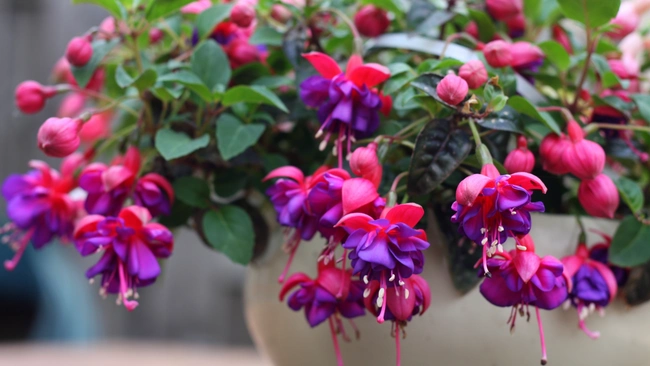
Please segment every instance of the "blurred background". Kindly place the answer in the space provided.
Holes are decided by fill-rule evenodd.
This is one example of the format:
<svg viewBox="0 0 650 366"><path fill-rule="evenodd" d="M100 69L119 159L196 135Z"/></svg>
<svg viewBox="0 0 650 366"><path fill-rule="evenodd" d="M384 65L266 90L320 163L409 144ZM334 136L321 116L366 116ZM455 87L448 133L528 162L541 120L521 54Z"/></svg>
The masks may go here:
<svg viewBox="0 0 650 366"><path fill-rule="evenodd" d="M110 352L110 347L125 349L126 345L142 344L140 355L146 349L159 354L163 348L169 357L163 357L154 364L179 364L180 359L188 360L185 346L194 348L193 356L202 355L213 364L222 364L215 359L213 352L220 354L236 348L239 361L250 359L253 364L259 364L244 322L242 302L242 285L246 268L232 263L225 257L204 247L191 231L177 232L175 255L166 264L156 286L141 289L140 307L132 313L115 304L115 296L104 300L98 294L99 284L90 285L83 275L97 258L81 258L72 247L59 244L49 245L37 253L30 245L19 267L14 272L0 271L0 364L42 364L34 356L33 347L44 347L50 352L68 354L68 350L92 350L97 353ZM0 0L0 77L3 81L0 91L2 122L0 126L0 178L5 179L10 173L25 173L30 159L48 160L36 146L36 133L42 122L57 112L58 100L50 101L41 113L29 116L19 114L14 104L14 89L19 82L31 79L47 84L52 66L63 54L69 40L101 22L108 14L93 5L71 5L71 0ZM12 252L4 243L0 248L0 260L11 259ZM90 364L83 361L61 360L62 364ZM6 203L2 200L1 209L3 214ZM114 365L116 356L107 359ZM50 161L58 168L59 161Z"/></svg>

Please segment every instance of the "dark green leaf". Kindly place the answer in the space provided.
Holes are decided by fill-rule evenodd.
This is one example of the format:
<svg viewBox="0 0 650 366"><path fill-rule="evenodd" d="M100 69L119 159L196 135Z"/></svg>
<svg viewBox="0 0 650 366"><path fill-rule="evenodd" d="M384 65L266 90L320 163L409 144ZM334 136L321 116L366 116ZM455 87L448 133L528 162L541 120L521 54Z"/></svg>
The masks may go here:
<svg viewBox="0 0 650 366"><path fill-rule="evenodd" d="M248 214L242 209L236 206L230 205L226 205L215 211L210 211L204 215L202 222L202 226L204 234L209 244L215 249L221 252L227 256L234 262L245 265L251 260L255 243L255 236L252 222Z"/></svg>
<svg viewBox="0 0 650 366"><path fill-rule="evenodd" d="M623 199L633 213L637 213L643 208L644 204L644 198L643 193L640 186L635 182L629 179L624 177L619 177L615 182L618 189Z"/></svg>
<svg viewBox="0 0 650 366"><path fill-rule="evenodd" d="M548 113L544 112L540 112L526 99L522 97L518 96L513 96L508 100L508 104L515 110L532 118L542 123L552 131L557 134L561 134L561 131L557 123Z"/></svg>
<svg viewBox="0 0 650 366"><path fill-rule="evenodd" d="M642 304L650 300L650 261L641 266L633 268L630 271L629 276L622 290L625 301L628 305L633 306Z"/></svg>
<svg viewBox="0 0 650 366"><path fill-rule="evenodd" d="M564 71L568 69L570 65L570 57L565 48L557 42L552 40L547 41L543 42L538 45L544 53L549 61L555 65L560 71Z"/></svg>
<svg viewBox="0 0 650 366"><path fill-rule="evenodd" d="M204 208L208 208L210 205L210 190L206 181L198 178L189 176L190 177L182 177L174 181L173 186L175 195L177 199L193 207Z"/></svg>
<svg viewBox="0 0 650 366"><path fill-rule="evenodd" d="M478 124L484 128L496 130L507 131L522 134L523 132L522 124L523 116L516 111L511 106L507 106L498 112L491 113L485 118L477 121Z"/></svg>
<svg viewBox="0 0 650 366"><path fill-rule="evenodd" d="M103 59L112 49L120 43L120 39L114 39L110 41L98 40L92 42L93 52L91 60L83 67L79 67L71 66L71 70L77 83L81 88L85 88Z"/></svg>
<svg viewBox="0 0 650 366"><path fill-rule="evenodd" d="M170 129L162 129L157 131L155 139L155 146L162 156L167 160L171 160L185 156L199 149L206 147L209 143L210 138L207 134L195 139L192 139L187 135L183 133L174 131Z"/></svg>
<svg viewBox="0 0 650 366"><path fill-rule="evenodd" d="M217 91L220 87L224 90L230 80L231 74L231 70L227 56L219 45L213 40L209 39L201 43L195 50L192 55L191 62L191 70L203 83L213 93Z"/></svg>
<svg viewBox="0 0 650 366"><path fill-rule="evenodd" d="M150 21L165 17L177 11L182 7L190 3L195 0L156 0L150 2L146 10L146 19Z"/></svg>
<svg viewBox="0 0 650 366"><path fill-rule="evenodd" d="M200 39L203 39L213 32L213 30L217 24L229 17L232 4L218 4L199 14L196 21L196 26Z"/></svg>
<svg viewBox="0 0 650 366"><path fill-rule="evenodd" d="M117 66L115 73L115 78L116 82L121 88L125 88L131 85L134 81L132 77L126 72L121 64Z"/></svg>
<svg viewBox="0 0 650 366"><path fill-rule="evenodd" d="M261 26L257 27L254 33L249 40L249 44L250 43L254 45L277 46L281 46L283 39L283 34L279 32L274 28L269 26Z"/></svg>
<svg viewBox="0 0 650 366"><path fill-rule="evenodd" d="M287 108L281 100L270 90L264 87L255 85L251 86L240 85L228 90L224 95L222 101L223 105L228 106L238 103L244 102L249 103L261 103L274 106L283 111L288 112Z"/></svg>
<svg viewBox="0 0 650 366"><path fill-rule="evenodd" d="M425 126L417 138L409 170L408 183L408 192L413 195L423 195L429 193L442 183L462 162L468 155L472 147L469 137L463 130L453 129L451 121L447 119L434 119Z"/></svg>
<svg viewBox="0 0 650 366"><path fill-rule="evenodd" d="M175 82L183 85L196 93L205 101L210 102L214 99L213 95L206 85L203 83L199 77L190 71L185 70L181 70L176 72L164 75L157 79L160 82Z"/></svg>
<svg viewBox="0 0 650 366"><path fill-rule="evenodd" d="M252 84L262 86L269 88L277 88L283 86L288 86L293 85L293 81L291 78L284 76L263 76L253 82Z"/></svg>
<svg viewBox="0 0 650 366"><path fill-rule="evenodd" d="M496 31L494 23L486 13L476 10L470 9L469 12L470 18L476 23L479 30L479 37L482 42L487 42L491 41Z"/></svg>
<svg viewBox="0 0 650 366"><path fill-rule="evenodd" d="M140 75L134 80L133 85L135 87L141 92L155 85L157 80L157 72L152 69L147 69Z"/></svg>
<svg viewBox="0 0 650 366"><path fill-rule="evenodd" d="M216 136L219 150L223 159L228 160L242 153L249 147L255 144L267 127L263 124L244 124L235 117L229 114L222 114L217 121Z"/></svg>
<svg viewBox="0 0 650 366"><path fill-rule="evenodd" d="M650 260L650 227L641 223L633 216L627 216L621 223L616 232L612 240L609 254L610 254L609 260L613 264L624 267L628 267L640 265Z"/></svg>
<svg viewBox="0 0 650 366"><path fill-rule="evenodd" d="M245 188L248 182L248 175L246 172L238 170L230 170L224 174L216 174L214 181L214 185L215 193L221 197L227 198L232 196L241 190Z"/></svg>
<svg viewBox="0 0 650 366"><path fill-rule="evenodd" d="M118 19L124 19L126 15L126 11L120 2L116 0L72 0L72 4L82 4L84 3L89 4L93 4L101 7L107 10L112 15Z"/></svg>
<svg viewBox="0 0 650 366"><path fill-rule="evenodd" d="M592 29L607 23L617 15L620 5L620 0L557 0L558 3L563 14L568 18L581 22L588 28L592 28Z"/></svg>
<svg viewBox="0 0 650 366"><path fill-rule="evenodd" d="M186 204L180 200L176 199L172 206L170 215L164 216L160 218L159 222L170 229L173 228L185 225L196 209L193 207Z"/></svg>
<svg viewBox="0 0 650 366"><path fill-rule="evenodd" d="M638 109L641 116L646 122L650 122L650 95L642 94L632 94L630 97L632 98L635 104Z"/></svg>

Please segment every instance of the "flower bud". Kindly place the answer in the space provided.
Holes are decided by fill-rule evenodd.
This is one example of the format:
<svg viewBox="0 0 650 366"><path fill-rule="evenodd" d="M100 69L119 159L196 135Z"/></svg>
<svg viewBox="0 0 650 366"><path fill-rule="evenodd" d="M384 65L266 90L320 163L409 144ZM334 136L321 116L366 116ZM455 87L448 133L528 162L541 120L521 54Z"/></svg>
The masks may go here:
<svg viewBox="0 0 650 366"><path fill-rule="evenodd" d="M280 4L274 4L271 9L271 14L270 12L271 18L272 18L280 23L284 24L286 23L291 19L292 15L291 11L286 7Z"/></svg>
<svg viewBox="0 0 650 366"><path fill-rule="evenodd" d="M525 32L526 26L526 20L522 12L516 16L509 19L505 22L508 30L508 35L512 38L519 38L523 36Z"/></svg>
<svg viewBox="0 0 650 366"><path fill-rule="evenodd" d="M479 32L478 27L475 21L471 21L466 25L465 29L465 33L466 33L472 36L473 38L478 39L479 39Z"/></svg>
<svg viewBox="0 0 650 366"><path fill-rule="evenodd" d="M510 18L517 16L523 12L523 0L486 0L486 6L487 10L491 16L495 19L500 21L504 21Z"/></svg>
<svg viewBox="0 0 650 366"><path fill-rule="evenodd" d="M235 69L244 65L250 63L257 61L261 59L259 50L253 45L249 44L246 40L240 39L234 39L226 48L226 53L229 59L232 68Z"/></svg>
<svg viewBox="0 0 650 366"><path fill-rule="evenodd" d="M79 132L79 137L81 141L87 144L91 144L102 138L108 137L111 133L112 111L106 111L104 112L95 114L84 124Z"/></svg>
<svg viewBox="0 0 650 366"><path fill-rule="evenodd" d="M552 28L552 35L554 40L564 47L568 54L573 54L573 50L571 42L567 34L562 27L558 25L554 25Z"/></svg>
<svg viewBox="0 0 650 366"><path fill-rule="evenodd" d="M466 63L460 67L459 72L459 76L464 79L467 83L470 89L476 89L482 86L488 79L488 74L483 63L479 60L473 60Z"/></svg>
<svg viewBox="0 0 650 366"><path fill-rule="evenodd" d="M250 26L255 19L255 10L252 5L240 2L234 5L231 11L230 16L230 20L236 25L240 28L246 28Z"/></svg>
<svg viewBox="0 0 650 366"><path fill-rule="evenodd" d="M515 42L510 47L512 58L511 66L516 69L531 69L541 65L545 56L542 50L538 47L528 42Z"/></svg>
<svg viewBox="0 0 650 366"><path fill-rule="evenodd" d="M612 180L606 174L599 174L594 179L588 180L583 180L580 185L578 191L578 197L579 201L587 213L595 217L612 218L619 204L619 194L616 186Z"/></svg>
<svg viewBox="0 0 650 366"><path fill-rule="evenodd" d="M79 93L71 93L62 100L57 113L57 117L61 118L66 117L70 117L70 118L78 116L83 110L85 106L86 98L83 94Z"/></svg>
<svg viewBox="0 0 650 366"><path fill-rule="evenodd" d="M569 171L567 164L563 160L564 151L572 144L564 135L558 135L551 133L546 136L542 141L540 145L539 151L542 164L544 170L550 173L560 175L568 173Z"/></svg>
<svg viewBox="0 0 650 366"><path fill-rule="evenodd" d="M511 45L505 41L501 40L497 40L488 43L483 50L483 53L489 65L496 68L500 68L509 66L512 62L513 58L511 50Z"/></svg>
<svg viewBox="0 0 650 366"><path fill-rule="evenodd" d="M572 143L565 150L563 155L565 163L570 173L575 175L582 180L592 179L602 172L605 162L605 153L602 147L598 144L592 141L584 139L584 132L578 123L574 121L570 121L567 128L570 139Z"/></svg>
<svg viewBox="0 0 650 366"><path fill-rule="evenodd" d="M38 147L47 155L51 157L65 157L71 154L77 150L80 144L79 132L82 126L83 121L81 119L61 118L48 118L40 128L37 135Z"/></svg>
<svg viewBox="0 0 650 366"><path fill-rule="evenodd" d="M623 2L620 7L617 16L609 23L616 27L616 29L607 33L608 36L616 40L622 39L634 31L639 26L640 20L639 15L635 12L634 5L630 2Z"/></svg>
<svg viewBox="0 0 650 366"><path fill-rule="evenodd" d="M15 93L15 103L20 111L26 114L32 114L37 113L43 109L47 99L55 95L57 91L52 87L46 87L35 81L24 81L17 86Z"/></svg>
<svg viewBox="0 0 650 366"><path fill-rule="evenodd" d="M91 59L93 54L93 50L92 46L87 37L74 37L68 44L66 51L66 58L72 66L82 67L86 65Z"/></svg>
<svg viewBox="0 0 650 366"><path fill-rule="evenodd" d="M457 105L463 101L467 95L469 89L468 84L464 79L458 76L451 74L449 74L442 79L436 88L437 93L441 100L451 105Z"/></svg>
<svg viewBox="0 0 650 366"><path fill-rule="evenodd" d="M532 152L528 150L526 136L520 135L517 140L517 148L511 151L507 156L504 163L506 170L511 174L519 172L524 172L528 173L532 172L535 162L535 158Z"/></svg>
<svg viewBox="0 0 650 366"><path fill-rule="evenodd" d="M364 147L359 147L351 154L350 161L350 167L353 173L358 176L366 179L372 182L378 188L381 182L383 168L379 161L377 154L377 144L373 142Z"/></svg>
<svg viewBox="0 0 650 366"><path fill-rule="evenodd" d="M164 33L161 29L154 27L152 27L149 32L149 39L151 44L155 44L159 42L163 39L164 35Z"/></svg>
<svg viewBox="0 0 650 366"><path fill-rule="evenodd" d="M127 34L130 32L127 24L123 21L118 21L113 17L109 16L102 21L99 26L99 31L97 34L97 38L102 39L111 39L122 34Z"/></svg>
<svg viewBox="0 0 650 366"><path fill-rule="evenodd" d="M373 5L366 5L361 7L354 17L354 23L361 35L368 37L376 37L386 32L386 31L391 24L386 11Z"/></svg>

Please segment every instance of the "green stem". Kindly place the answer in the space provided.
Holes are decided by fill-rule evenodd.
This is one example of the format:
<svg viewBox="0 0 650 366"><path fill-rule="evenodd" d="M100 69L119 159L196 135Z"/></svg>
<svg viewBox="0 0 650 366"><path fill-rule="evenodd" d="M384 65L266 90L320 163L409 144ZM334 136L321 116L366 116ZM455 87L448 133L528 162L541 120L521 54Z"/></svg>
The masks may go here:
<svg viewBox="0 0 650 366"><path fill-rule="evenodd" d="M363 53L363 42L361 37L356 27L353 22L346 14L339 10L335 8L326 8L322 10L336 15L343 20L350 29L353 36L355 53L362 55Z"/></svg>
<svg viewBox="0 0 650 366"><path fill-rule="evenodd" d="M589 127L593 126L593 128L603 129L626 130L648 132L650 133L650 127L648 126L626 125L622 125L606 123L593 122L588 124L587 127L589 130Z"/></svg>
<svg viewBox="0 0 650 366"><path fill-rule="evenodd" d="M475 143L477 147L482 144L481 138L475 123L473 119L469 119L468 121Z"/></svg>

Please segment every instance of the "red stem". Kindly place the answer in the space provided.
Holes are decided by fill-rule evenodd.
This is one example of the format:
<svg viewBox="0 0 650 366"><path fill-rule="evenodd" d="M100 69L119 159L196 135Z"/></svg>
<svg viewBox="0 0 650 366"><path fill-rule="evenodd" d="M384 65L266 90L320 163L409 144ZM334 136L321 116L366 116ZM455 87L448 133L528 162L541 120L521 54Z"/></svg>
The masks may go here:
<svg viewBox="0 0 650 366"><path fill-rule="evenodd" d="M547 356L546 349L545 340L542 322L539 311L539 308L536 306L535 308L537 320L540 336L540 338L542 353L541 365L546 365L547 363Z"/></svg>
<svg viewBox="0 0 650 366"><path fill-rule="evenodd" d="M396 349L396 366L400 366L401 364L401 355L400 336L400 331L399 333L400 328L399 323L396 323L395 329Z"/></svg>
<svg viewBox="0 0 650 366"><path fill-rule="evenodd" d="M344 365L342 357L339 346L334 324L334 323L331 316L329 319L329 323L333 345L335 350L337 361L337 366L342 366Z"/></svg>

